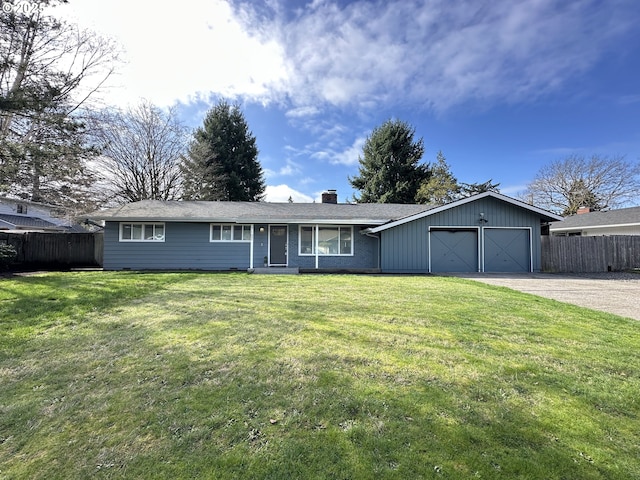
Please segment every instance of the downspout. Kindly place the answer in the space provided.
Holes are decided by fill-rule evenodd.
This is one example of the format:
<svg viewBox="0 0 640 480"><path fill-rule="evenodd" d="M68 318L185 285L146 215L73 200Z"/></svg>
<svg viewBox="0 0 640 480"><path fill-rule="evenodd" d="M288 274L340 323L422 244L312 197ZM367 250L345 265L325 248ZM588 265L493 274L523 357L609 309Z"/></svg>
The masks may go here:
<svg viewBox="0 0 640 480"><path fill-rule="evenodd" d="M250 267L249 265L250 270L254 270L254 224L251 224L250 237L251 238L250 245Z"/></svg>
<svg viewBox="0 0 640 480"><path fill-rule="evenodd" d="M315 253L315 269L317 270L319 267L319 252L318 248L319 244L319 226L317 223L315 226L315 243L314 247Z"/></svg>

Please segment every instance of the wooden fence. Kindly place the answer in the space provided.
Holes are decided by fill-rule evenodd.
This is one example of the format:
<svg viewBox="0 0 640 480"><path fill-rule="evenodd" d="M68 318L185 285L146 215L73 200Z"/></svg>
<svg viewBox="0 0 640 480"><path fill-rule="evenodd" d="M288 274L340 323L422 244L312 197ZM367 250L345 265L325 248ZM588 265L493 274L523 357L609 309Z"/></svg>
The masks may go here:
<svg viewBox="0 0 640 480"><path fill-rule="evenodd" d="M0 244L6 244L13 245L18 253L15 262L18 266L30 267L49 268L89 267L102 266L103 233L39 233L35 232L21 233L0 233Z"/></svg>
<svg viewBox="0 0 640 480"><path fill-rule="evenodd" d="M572 272L577 273L596 272L621 271L640 268L640 236L621 236L542 236L542 270L548 272Z"/></svg>

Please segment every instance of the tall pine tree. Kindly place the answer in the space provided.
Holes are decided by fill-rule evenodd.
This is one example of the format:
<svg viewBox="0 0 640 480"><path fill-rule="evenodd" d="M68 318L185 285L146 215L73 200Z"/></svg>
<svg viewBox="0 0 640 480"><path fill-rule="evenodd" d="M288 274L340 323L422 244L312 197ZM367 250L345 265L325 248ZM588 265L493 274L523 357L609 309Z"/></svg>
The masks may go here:
<svg viewBox="0 0 640 480"><path fill-rule="evenodd" d="M187 157L183 159L181 167L183 175L183 198L189 200L246 201L261 201L264 196L265 186L262 168L258 160L258 151L255 138L251 132L238 105L231 105L225 101L221 101L210 110L205 118L203 126L196 130Z"/></svg>
<svg viewBox="0 0 640 480"><path fill-rule="evenodd" d="M375 129L367 139L363 147L363 154L359 159L360 164L358 176L348 178L350 184L361 193L355 200L362 203L399 203L406 204L415 202L417 192L422 182L428 179L430 174L428 166L420 163L424 151L423 140L414 141L415 129L405 122L397 120L389 120Z"/></svg>

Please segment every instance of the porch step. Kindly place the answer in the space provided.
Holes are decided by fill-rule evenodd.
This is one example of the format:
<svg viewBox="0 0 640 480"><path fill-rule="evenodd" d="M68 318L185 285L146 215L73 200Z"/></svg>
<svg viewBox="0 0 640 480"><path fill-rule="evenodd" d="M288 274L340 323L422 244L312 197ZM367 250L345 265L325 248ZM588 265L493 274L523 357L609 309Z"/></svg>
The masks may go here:
<svg viewBox="0 0 640 480"><path fill-rule="evenodd" d="M259 268L254 268L252 273L257 274L299 274L299 267L261 267ZM251 268L249 271L251 272Z"/></svg>

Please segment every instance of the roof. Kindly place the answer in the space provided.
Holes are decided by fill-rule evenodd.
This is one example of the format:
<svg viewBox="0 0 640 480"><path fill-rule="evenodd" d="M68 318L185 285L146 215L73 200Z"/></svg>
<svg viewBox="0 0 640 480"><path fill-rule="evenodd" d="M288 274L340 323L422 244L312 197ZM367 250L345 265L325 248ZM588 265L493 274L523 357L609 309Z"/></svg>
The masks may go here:
<svg viewBox="0 0 640 480"><path fill-rule="evenodd" d="M628 226L640 225L640 206L606 211L599 211L573 215L565 218L563 221L550 223L550 231L557 231L580 230L586 228L596 228Z"/></svg>
<svg viewBox="0 0 640 480"><path fill-rule="evenodd" d="M0 227L7 225L7 228L18 228L23 229L27 228L50 229L58 229L63 228L53 223L40 218L22 215L2 214L0 212Z"/></svg>
<svg viewBox="0 0 640 480"><path fill-rule="evenodd" d="M14 203L23 204L48 208L63 208L62 206L58 205L44 203L40 202L36 202L16 197L0 196L0 203Z"/></svg>
<svg viewBox="0 0 640 480"><path fill-rule="evenodd" d="M546 221L563 220L561 216L510 197L494 192L485 192L483 193L462 199L439 206L433 207L425 211L419 212L413 215L370 229L371 233L376 233L396 226L423 218L453 208L484 198L491 197L533 212L539 214L542 221Z"/></svg>
<svg viewBox="0 0 640 480"><path fill-rule="evenodd" d="M431 209L434 205L362 203L357 204L305 203L234 202L216 201L172 201L144 200L93 213L88 216L96 220L119 221L164 221L191 222L195 221L241 223L298 223L302 222L319 223L336 223L370 225L380 225Z"/></svg>

